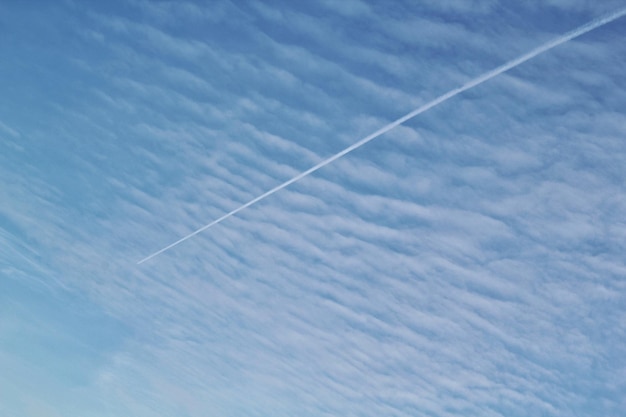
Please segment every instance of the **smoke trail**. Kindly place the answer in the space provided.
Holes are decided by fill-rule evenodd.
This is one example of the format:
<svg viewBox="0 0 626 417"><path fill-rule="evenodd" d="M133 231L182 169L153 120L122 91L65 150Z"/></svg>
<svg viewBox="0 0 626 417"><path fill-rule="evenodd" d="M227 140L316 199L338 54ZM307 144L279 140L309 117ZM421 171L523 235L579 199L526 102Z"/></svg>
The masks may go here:
<svg viewBox="0 0 626 417"><path fill-rule="evenodd" d="M452 98L497 76L502 73L518 66L544 52L626 15L626 8L625 8L589 22L546 43L519 57L507 62L496 68L491 70L440 96L392 122L383 127L305 171L264 193L213 221L139 261L137 264L141 264L151 259L239 212L273 194L329 164L412 118Z"/></svg>

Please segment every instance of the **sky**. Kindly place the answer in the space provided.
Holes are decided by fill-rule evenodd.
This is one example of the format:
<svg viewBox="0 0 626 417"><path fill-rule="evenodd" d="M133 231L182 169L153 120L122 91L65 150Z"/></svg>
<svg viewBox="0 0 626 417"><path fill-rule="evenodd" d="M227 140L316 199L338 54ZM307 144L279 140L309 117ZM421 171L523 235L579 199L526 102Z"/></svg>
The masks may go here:
<svg viewBox="0 0 626 417"><path fill-rule="evenodd" d="M626 17L620 18L550 50L444 102L205 231L143 263L137 262L315 165L416 108L592 20L625 8L624 0L550 0L546 1L444 0L439 1L319 0L314 2L214 0L210 2L136 0L29 2L0 2L0 415L8 417L215 416L219 417L406 416L621 416L626 406L626 111Z"/></svg>

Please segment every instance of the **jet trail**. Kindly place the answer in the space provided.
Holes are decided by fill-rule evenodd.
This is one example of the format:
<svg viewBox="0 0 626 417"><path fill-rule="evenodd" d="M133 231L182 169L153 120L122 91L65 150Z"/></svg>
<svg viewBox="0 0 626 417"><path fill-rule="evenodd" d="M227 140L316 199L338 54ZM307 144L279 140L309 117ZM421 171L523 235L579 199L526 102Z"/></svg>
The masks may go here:
<svg viewBox="0 0 626 417"><path fill-rule="evenodd" d="M141 264L153 258L241 211L307 176L378 137L405 122L454 97L495 77L504 72L516 67L525 62L555 47L626 15L626 8L624 8L589 22L546 43L517 58L507 62L491 70L440 96L392 122L383 127L305 171L253 199L165 247L140 260L137 264Z"/></svg>

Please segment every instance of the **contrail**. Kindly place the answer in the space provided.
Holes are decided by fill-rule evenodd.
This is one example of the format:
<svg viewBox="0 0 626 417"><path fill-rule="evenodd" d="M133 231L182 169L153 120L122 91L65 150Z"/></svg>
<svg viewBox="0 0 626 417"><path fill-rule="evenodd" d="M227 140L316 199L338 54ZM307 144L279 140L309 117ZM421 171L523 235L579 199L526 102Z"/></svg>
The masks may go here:
<svg viewBox="0 0 626 417"><path fill-rule="evenodd" d="M241 211L305 177L340 158L401 124L458 95L465 91L477 86L555 47L626 15L626 8L624 8L589 22L542 45L521 56L483 74L419 107L358 141L314 166L229 212L169 245L140 260L137 264L141 264L153 258Z"/></svg>

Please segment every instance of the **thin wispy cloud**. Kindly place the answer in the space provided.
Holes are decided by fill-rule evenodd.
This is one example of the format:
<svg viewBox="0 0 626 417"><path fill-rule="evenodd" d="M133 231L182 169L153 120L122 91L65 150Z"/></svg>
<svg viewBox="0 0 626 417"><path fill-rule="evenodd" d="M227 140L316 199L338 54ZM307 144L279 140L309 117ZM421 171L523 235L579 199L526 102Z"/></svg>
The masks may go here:
<svg viewBox="0 0 626 417"><path fill-rule="evenodd" d="M527 53L469 81L461 86L450 91L425 104L390 123L339 152L292 178L231 211L169 245L140 260L137 264L141 264L191 238L237 213L311 174L320 169L407 121L454 97L487 81L565 42L622 17L626 13L626 9L623 9L588 23L570 32Z"/></svg>

